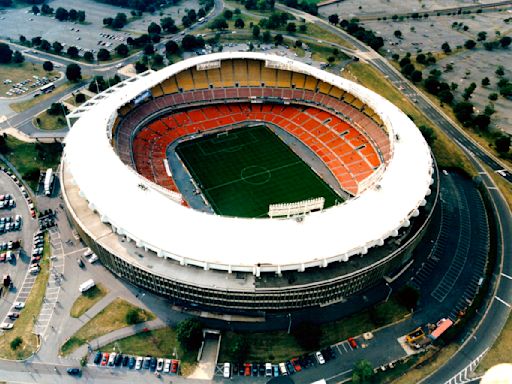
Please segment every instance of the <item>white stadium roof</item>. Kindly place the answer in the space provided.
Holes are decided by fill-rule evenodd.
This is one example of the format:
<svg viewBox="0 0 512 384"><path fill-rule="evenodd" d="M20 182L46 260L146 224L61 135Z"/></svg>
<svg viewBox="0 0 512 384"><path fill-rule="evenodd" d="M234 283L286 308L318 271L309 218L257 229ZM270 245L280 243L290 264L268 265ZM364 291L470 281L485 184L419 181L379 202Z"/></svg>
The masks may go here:
<svg viewBox="0 0 512 384"><path fill-rule="evenodd" d="M75 115L79 117L66 138L65 157L66 166L90 207L98 213L103 221L111 224L115 231L135 241L138 246L153 250L160 256L209 269L252 272L258 274L265 271L302 270L308 267L323 266L335 261L346 261L353 255L366 253L368 248L382 244L387 237L396 236L398 228L409 225L409 218L418 214L418 208L425 204L425 196L430 193L432 162L429 148L414 123L400 110L382 97L359 85L329 73L286 58L251 52L227 52L191 58L155 72L149 72L96 97ZM110 142L111 123L117 109L144 91L185 69L205 62L234 58L268 60L290 70L309 74L348 91L357 96L379 114L387 126L392 142L392 157L380 179L356 197L322 212L311 213L301 223L295 220L234 218L204 213L182 206L174 201L159 187L142 177L120 160ZM148 188L140 188L141 182Z"/></svg>

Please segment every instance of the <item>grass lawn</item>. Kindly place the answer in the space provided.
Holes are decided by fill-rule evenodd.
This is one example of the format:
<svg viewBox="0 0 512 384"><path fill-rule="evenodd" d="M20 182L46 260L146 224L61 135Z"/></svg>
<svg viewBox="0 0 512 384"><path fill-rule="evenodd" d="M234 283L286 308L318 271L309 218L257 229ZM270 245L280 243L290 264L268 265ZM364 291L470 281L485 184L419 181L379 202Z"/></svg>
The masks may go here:
<svg viewBox="0 0 512 384"><path fill-rule="evenodd" d="M311 23L306 23L307 27L307 31L305 35L311 38L315 38L321 41L326 41L334 43L350 49L355 49L355 47L344 39L327 31L323 28L315 24ZM298 35L298 36L300 40L300 33ZM311 43L305 42L309 45Z"/></svg>
<svg viewBox="0 0 512 384"><path fill-rule="evenodd" d="M61 144L57 143L46 144L36 143L27 143L10 136L6 136L4 149L7 151L2 151L4 155L14 166L32 189L36 188L39 175L39 170L45 170L48 168L56 169L59 163L62 150Z"/></svg>
<svg viewBox="0 0 512 384"><path fill-rule="evenodd" d="M66 120L64 116L60 115L57 116L48 114L47 111L44 111L35 118L33 120L33 124L37 127L42 130L56 130L64 128L67 126Z"/></svg>
<svg viewBox="0 0 512 384"><path fill-rule="evenodd" d="M114 343L109 344L101 348L102 351L111 351L115 347L123 353L133 355L147 356L147 355L165 358L176 358L175 352L177 354L177 358L181 360L181 368L182 374L186 375L191 372L191 367L196 363L197 351L182 350L180 345L176 338L175 330L169 327L165 327L160 329L144 332L118 340Z"/></svg>
<svg viewBox="0 0 512 384"><path fill-rule="evenodd" d="M510 363L510 356L512 356L512 316L509 316L506 324L497 340L493 345L489 351L485 356L478 366L476 370L477 373L483 373L495 365L502 363Z"/></svg>
<svg viewBox="0 0 512 384"><path fill-rule="evenodd" d="M72 87L76 83L65 82L67 83L62 84L55 88L55 89L52 93L44 94L34 98L25 101L14 103L9 104L9 107L16 112L22 112L31 108L37 104L50 98L56 93L64 92L66 90Z"/></svg>
<svg viewBox="0 0 512 384"><path fill-rule="evenodd" d="M195 140L189 140L178 145L176 151L197 183L217 214L244 217L262 217L267 215L269 204L280 203L291 203L319 197L325 197L325 208L329 207L342 200L319 176L267 127L261 125L254 127L247 127L231 131L211 134Z"/></svg>
<svg viewBox="0 0 512 384"><path fill-rule="evenodd" d="M139 317L142 322L153 320L155 316L153 313L143 310L120 298L116 298L107 306L82 327L62 345L60 351L62 355L66 355L72 352L87 342L119 329L129 326L126 320L126 315L130 310L135 309L139 311Z"/></svg>
<svg viewBox="0 0 512 384"><path fill-rule="evenodd" d="M101 283L97 283L94 287L83 293L76 299L71 308L70 313L71 317L78 318L86 312L105 296L109 292Z"/></svg>
<svg viewBox="0 0 512 384"><path fill-rule="evenodd" d="M66 103L77 107L84 103L77 103L75 99L76 94L75 96L71 96L64 100L65 104ZM90 99L90 97L89 96L84 94L85 98L85 100L84 102Z"/></svg>
<svg viewBox="0 0 512 384"><path fill-rule="evenodd" d="M311 351L304 350L296 341L295 337L289 334L285 331L274 331L263 333L242 333L243 337L248 341L249 349L247 360L252 361L260 361L279 362ZM320 325L322 332L320 343L321 348L374 329L378 327L372 322L369 310L366 310L352 316L333 322ZM389 302L379 304L376 306L383 317L384 324L392 323L404 318L409 313L405 308L401 306L392 298ZM236 361L237 357L230 354L231 345L235 334L234 332L228 332L223 335L219 357L219 361Z"/></svg>
<svg viewBox="0 0 512 384"><path fill-rule="evenodd" d="M42 261L40 263L41 269L31 290L30 294L25 303L25 308L20 311L20 317L15 321L13 330L4 331L4 336L0 338L0 358L9 359L25 359L34 353L38 346L38 338L33 332L33 327L41 309L49 276L49 261L50 249L47 236L46 234ZM22 337L22 344L16 350L12 350L10 346L11 341L17 337Z"/></svg>
<svg viewBox="0 0 512 384"><path fill-rule="evenodd" d="M5 97L9 97L6 93L15 84L24 80L32 80L24 86L29 89L25 94L38 88L30 88L30 85L33 84L34 80L33 76L44 77L52 77L57 75L56 71L47 72L43 69L42 65L26 62L19 64L0 64L0 96ZM13 82L7 85L2 82L7 79L9 79ZM10 97L15 97L19 95L14 95Z"/></svg>
<svg viewBox="0 0 512 384"><path fill-rule="evenodd" d="M418 126L422 125L426 125L434 129L436 137L435 141L431 147L433 151L439 166L445 168L453 167L462 169L472 176L476 175L476 172L460 148L442 131L422 114L412 102L401 94L393 85L371 66L360 62L353 62L348 65L342 76L356 81L378 93L396 105L414 121Z"/></svg>

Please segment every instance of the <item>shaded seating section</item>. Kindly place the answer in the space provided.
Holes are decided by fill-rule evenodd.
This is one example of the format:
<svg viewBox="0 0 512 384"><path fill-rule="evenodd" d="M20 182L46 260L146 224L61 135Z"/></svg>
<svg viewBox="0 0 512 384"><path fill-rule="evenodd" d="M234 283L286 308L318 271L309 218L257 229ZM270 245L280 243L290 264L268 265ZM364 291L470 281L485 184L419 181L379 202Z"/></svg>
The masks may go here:
<svg viewBox="0 0 512 384"><path fill-rule="evenodd" d="M300 140L328 165L341 187L350 193L358 194L358 183L370 175L381 163L377 152L368 139L351 125L337 116L316 107L296 105L229 103L193 108L172 113L150 123L136 133L132 142L133 160L136 170L150 180L166 188L178 192L175 184L165 168L166 148L174 141L185 136L200 133L230 125L250 121L260 121L275 124Z"/></svg>

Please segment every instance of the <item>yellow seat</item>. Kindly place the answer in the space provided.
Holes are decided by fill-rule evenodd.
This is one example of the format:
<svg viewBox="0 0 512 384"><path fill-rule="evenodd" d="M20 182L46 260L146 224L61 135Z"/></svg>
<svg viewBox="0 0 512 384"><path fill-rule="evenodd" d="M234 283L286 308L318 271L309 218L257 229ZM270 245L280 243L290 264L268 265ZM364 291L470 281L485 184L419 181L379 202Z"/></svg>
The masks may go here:
<svg viewBox="0 0 512 384"><path fill-rule="evenodd" d="M176 76L176 81L178 85L178 87L183 89L183 91L187 91L195 89L194 88L194 84L192 78L192 76L189 69L179 72Z"/></svg>
<svg viewBox="0 0 512 384"><path fill-rule="evenodd" d="M266 86L275 87L277 84L277 70L273 68L268 68L264 66L263 66L261 70L262 74L262 81Z"/></svg>
<svg viewBox="0 0 512 384"><path fill-rule="evenodd" d="M206 75L206 73L203 69L199 71L194 68L192 71L192 74L196 90L197 89L204 89L208 88L208 83Z"/></svg>
<svg viewBox="0 0 512 384"><path fill-rule="evenodd" d="M213 68L215 69L210 69L206 71L207 73L208 83L214 87L214 88L221 87L222 85L221 77L220 76L220 72L219 68Z"/></svg>
<svg viewBox="0 0 512 384"><path fill-rule="evenodd" d="M164 81L161 85L165 93L166 94L170 94L179 92L178 91L178 87L176 83L175 77L174 76Z"/></svg>
<svg viewBox="0 0 512 384"><path fill-rule="evenodd" d="M224 60L221 64L221 71L220 69L222 82L223 87L234 87L235 85L235 80L233 70L233 65L232 60Z"/></svg>
<svg viewBox="0 0 512 384"><path fill-rule="evenodd" d="M132 105L130 104L125 104L120 108L118 112L121 116L125 116L132 108Z"/></svg>
<svg viewBox="0 0 512 384"><path fill-rule="evenodd" d="M248 84L248 75L247 62L243 60L233 60L233 67L234 72L235 80L241 87L249 85Z"/></svg>
<svg viewBox="0 0 512 384"><path fill-rule="evenodd" d="M346 103L351 104L355 99L355 97L351 94L347 92L347 93L344 94L343 99Z"/></svg>
<svg viewBox="0 0 512 384"><path fill-rule="evenodd" d="M305 75L301 73L293 72L292 77L292 84L295 84L295 88L298 89L303 89L304 87L305 79Z"/></svg>
<svg viewBox="0 0 512 384"><path fill-rule="evenodd" d="M152 96L156 98L157 97L161 96L165 93L164 92L160 84L159 84L155 86L151 89Z"/></svg>
<svg viewBox="0 0 512 384"><path fill-rule="evenodd" d="M291 88L291 72L286 70L278 70L277 73L277 83L278 87L287 88Z"/></svg>
<svg viewBox="0 0 512 384"><path fill-rule="evenodd" d="M364 113L371 118L375 115L375 111L368 106L366 104L363 110Z"/></svg>
<svg viewBox="0 0 512 384"><path fill-rule="evenodd" d="M248 82L249 86L261 86L262 79L261 76L261 62L258 60L252 60L248 62Z"/></svg>
<svg viewBox="0 0 512 384"><path fill-rule="evenodd" d="M318 86L319 92L325 94L329 94L330 90L333 86L331 84L321 81L320 82Z"/></svg>
<svg viewBox="0 0 512 384"><path fill-rule="evenodd" d="M330 89L329 95L335 98L340 98L344 92L344 91L334 86Z"/></svg>
<svg viewBox="0 0 512 384"><path fill-rule="evenodd" d="M363 108L364 104L362 101L356 98L356 99L353 100L351 104L357 109L360 110Z"/></svg>
<svg viewBox="0 0 512 384"><path fill-rule="evenodd" d="M315 91L318 81L315 77L311 76L307 76L304 87L305 89Z"/></svg>

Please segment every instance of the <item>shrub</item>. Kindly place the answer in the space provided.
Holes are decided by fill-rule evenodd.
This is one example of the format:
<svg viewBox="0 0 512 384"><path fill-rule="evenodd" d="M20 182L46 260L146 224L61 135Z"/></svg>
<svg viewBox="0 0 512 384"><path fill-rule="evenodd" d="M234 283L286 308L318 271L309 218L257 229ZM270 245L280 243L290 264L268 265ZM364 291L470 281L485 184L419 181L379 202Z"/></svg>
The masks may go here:
<svg viewBox="0 0 512 384"><path fill-rule="evenodd" d="M19 337L14 338L10 343L10 346L12 350L16 350L22 343L23 342L22 338L18 336Z"/></svg>

